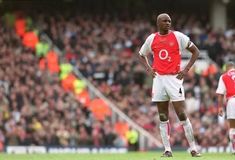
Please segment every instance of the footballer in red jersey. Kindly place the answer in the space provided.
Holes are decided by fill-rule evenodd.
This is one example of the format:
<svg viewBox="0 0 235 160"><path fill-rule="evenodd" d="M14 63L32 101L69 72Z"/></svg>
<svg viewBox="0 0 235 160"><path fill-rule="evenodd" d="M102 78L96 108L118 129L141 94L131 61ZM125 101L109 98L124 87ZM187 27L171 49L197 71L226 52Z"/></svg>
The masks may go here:
<svg viewBox="0 0 235 160"><path fill-rule="evenodd" d="M184 77L195 62L199 55L199 51L197 47L191 42L189 37L182 33L177 31L170 30L171 24L171 19L169 15L164 13L157 16L156 23L158 28L158 32L150 34L142 46L139 52L141 62L146 66L147 70L152 74L153 78L152 97L152 101L156 102L159 114L160 124L160 132L163 144L165 148L165 153L164 151L163 156L168 157L172 157L172 152L169 140L169 113L168 108L170 100L173 105L177 115L184 129L186 137L190 146L191 154L194 157L198 157L202 156L198 152L196 147L196 143L194 139L192 125L185 112L185 98L183 84L183 79ZM192 56L187 64L184 69L181 70L180 66L181 62L181 54L184 52L191 52ZM153 54L153 62L151 66L150 62L148 58L148 54Z"/></svg>
<svg viewBox="0 0 235 160"><path fill-rule="evenodd" d="M228 62L226 65L226 72L220 76L219 82L218 85L216 92L218 96L218 114L221 116L223 116L223 100L225 95L226 97L227 102L226 109L226 116L229 122L229 127L230 127L229 131L229 135L230 141L232 145L232 152L235 156L235 64L232 62Z"/></svg>

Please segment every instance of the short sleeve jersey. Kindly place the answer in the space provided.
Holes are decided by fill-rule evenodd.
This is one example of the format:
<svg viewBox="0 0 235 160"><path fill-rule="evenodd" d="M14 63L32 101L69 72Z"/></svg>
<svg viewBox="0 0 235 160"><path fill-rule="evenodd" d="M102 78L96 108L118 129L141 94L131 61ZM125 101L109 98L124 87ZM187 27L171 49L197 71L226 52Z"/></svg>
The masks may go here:
<svg viewBox="0 0 235 160"><path fill-rule="evenodd" d="M227 98L229 98L235 96L235 69L231 69L233 70L230 70L222 75L221 76L219 80L218 86L216 92L218 94L225 94Z"/></svg>
<svg viewBox="0 0 235 160"><path fill-rule="evenodd" d="M142 46L139 52L140 55L144 56L148 54L148 53L152 53L153 55L153 62L152 66L155 72L156 72L161 75L172 74L176 74L178 73L180 69L181 57L182 52L184 52L188 46L190 41L189 37L182 33L177 31L171 31L166 35L161 35L157 32L152 34L148 36L145 42Z"/></svg>

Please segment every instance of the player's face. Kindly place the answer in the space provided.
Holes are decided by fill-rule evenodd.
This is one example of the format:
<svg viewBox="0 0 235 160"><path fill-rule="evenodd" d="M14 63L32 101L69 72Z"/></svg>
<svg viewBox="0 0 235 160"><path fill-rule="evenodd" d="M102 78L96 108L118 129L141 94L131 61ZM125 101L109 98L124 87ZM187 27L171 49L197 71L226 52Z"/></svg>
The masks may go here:
<svg viewBox="0 0 235 160"><path fill-rule="evenodd" d="M163 16L165 17L161 17L159 20L159 24L157 25L159 25L159 29L165 31L169 31L169 30L171 26L171 20L169 16Z"/></svg>

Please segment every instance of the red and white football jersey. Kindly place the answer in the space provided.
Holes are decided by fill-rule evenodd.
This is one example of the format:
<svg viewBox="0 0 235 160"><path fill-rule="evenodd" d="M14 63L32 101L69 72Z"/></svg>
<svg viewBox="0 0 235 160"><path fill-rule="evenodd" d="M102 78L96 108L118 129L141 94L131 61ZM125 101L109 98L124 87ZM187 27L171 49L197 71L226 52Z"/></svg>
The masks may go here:
<svg viewBox="0 0 235 160"><path fill-rule="evenodd" d="M153 61L152 68L153 66L154 71L161 75L173 74L177 74L180 70L181 57L181 53L188 47L190 41L189 37L180 32L176 31L171 31L166 35L160 35L159 32L151 34L146 40L144 44L142 46L139 52L140 55L146 55L149 53L153 53L154 60Z"/></svg>
<svg viewBox="0 0 235 160"><path fill-rule="evenodd" d="M217 94L226 94L226 98L229 98L235 96L235 69L232 69L222 75L221 76L219 80L218 87L216 91Z"/></svg>

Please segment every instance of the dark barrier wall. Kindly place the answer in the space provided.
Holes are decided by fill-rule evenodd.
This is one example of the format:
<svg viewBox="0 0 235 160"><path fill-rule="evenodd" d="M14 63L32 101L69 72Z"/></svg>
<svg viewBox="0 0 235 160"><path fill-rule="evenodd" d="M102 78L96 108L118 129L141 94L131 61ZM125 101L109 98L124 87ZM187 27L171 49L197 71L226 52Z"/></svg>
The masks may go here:
<svg viewBox="0 0 235 160"><path fill-rule="evenodd" d="M96 13L108 13L119 14L127 12L133 14L133 15L138 14L145 15L164 11L173 13L178 11L187 13L188 12L197 12L195 13L204 12L208 11L209 1L197 0L192 1L184 0L50 0L52 1L44 0L3 0L0 4L1 12L6 11L17 9L23 9L29 11L36 8L40 8L47 11L53 9L57 9L62 12L67 9L71 10L72 9L81 11L79 12Z"/></svg>

